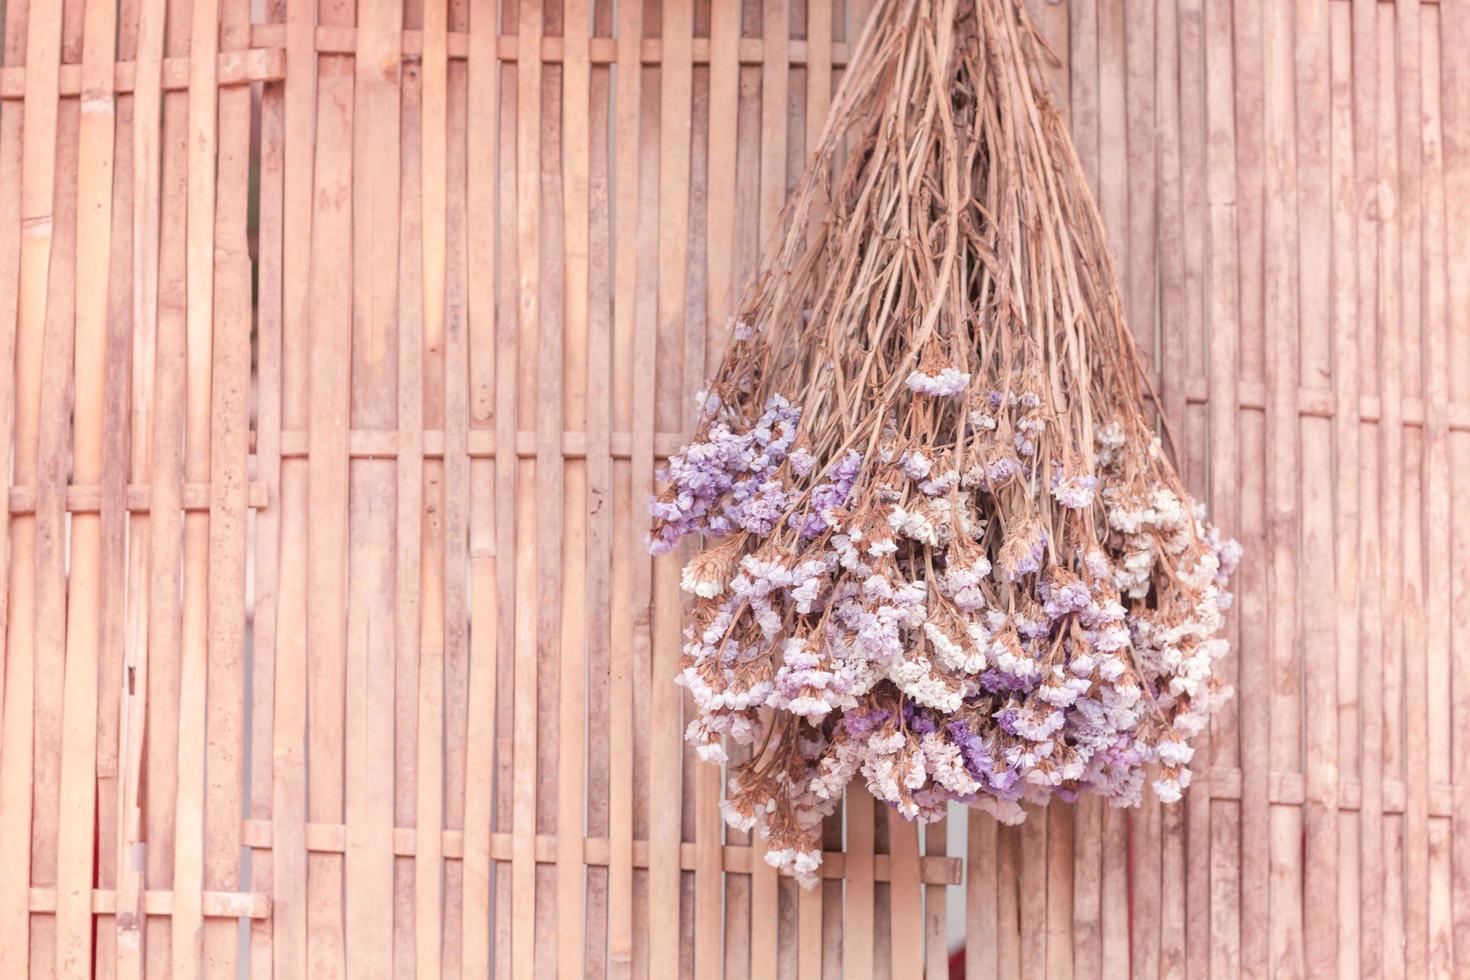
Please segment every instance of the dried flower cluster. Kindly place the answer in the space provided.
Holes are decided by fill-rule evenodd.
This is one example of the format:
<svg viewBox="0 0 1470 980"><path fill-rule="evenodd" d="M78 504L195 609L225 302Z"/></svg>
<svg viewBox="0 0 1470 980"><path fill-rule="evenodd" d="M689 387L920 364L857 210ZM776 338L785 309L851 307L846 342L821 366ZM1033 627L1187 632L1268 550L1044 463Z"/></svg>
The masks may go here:
<svg viewBox="0 0 1470 980"><path fill-rule="evenodd" d="M737 320L721 368L702 397L696 439L671 461L653 506L652 551L669 552L687 535L704 535L706 547L685 566L682 586L695 597L680 674L699 711L687 734L704 760L727 763L727 745L751 746L747 760L730 766L726 821L767 835L769 861L810 883L821 861L820 824L856 776L907 819L935 820L954 799L1018 821L1023 805L1090 792L1131 805L1149 780L1162 800L1176 800L1189 781L1190 739L1228 692L1213 671L1227 644L1219 636L1239 547L1209 526L1164 454L1143 394L1148 382L1125 326L1101 224L1062 123L1040 87L1038 68L1048 54L1016 0L883 0L860 44L822 141Z"/></svg>

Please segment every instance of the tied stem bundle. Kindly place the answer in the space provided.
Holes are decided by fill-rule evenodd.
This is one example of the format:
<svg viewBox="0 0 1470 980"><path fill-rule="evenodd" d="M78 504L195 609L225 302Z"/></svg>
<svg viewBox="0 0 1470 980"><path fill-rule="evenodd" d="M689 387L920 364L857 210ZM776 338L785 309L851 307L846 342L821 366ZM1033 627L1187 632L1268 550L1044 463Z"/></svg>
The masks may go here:
<svg viewBox="0 0 1470 980"><path fill-rule="evenodd" d="M769 862L812 884L821 859L820 825L855 776L907 819L936 820L954 800L1018 821L1030 805L1095 792L1121 805L1137 804L1149 779L1161 800L1176 801L1189 780L1190 739L1230 692L1213 671L1228 647L1220 635L1239 548L1207 523L1162 449L1145 396L1149 382L1126 325L1100 217L1061 119L1045 93L1039 70L1050 54L1017 0L880 0L835 100L825 132L736 319L724 362L701 397L695 439L671 460L652 509L651 551L663 554L694 533L707 542L682 573L694 601L679 675L699 710L686 735L706 761L726 762L726 744L750 745L746 760L730 766L726 821L767 836Z"/></svg>

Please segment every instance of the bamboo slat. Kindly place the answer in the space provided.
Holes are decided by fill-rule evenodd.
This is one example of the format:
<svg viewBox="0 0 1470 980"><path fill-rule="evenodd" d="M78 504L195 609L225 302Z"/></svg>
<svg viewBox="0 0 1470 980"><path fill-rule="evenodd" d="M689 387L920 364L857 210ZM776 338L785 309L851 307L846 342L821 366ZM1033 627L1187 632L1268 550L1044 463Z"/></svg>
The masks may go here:
<svg viewBox="0 0 1470 980"><path fill-rule="evenodd" d="M351 976L389 977L393 966L393 919L394 859L390 844L395 798L392 770L376 761L395 756L394 730L379 720L395 715L396 582L393 537L399 512L397 467L411 462L363 459L349 462L348 564L352 571L348 592L344 763L347 775L344 804L347 835L343 869L347 897L345 923L347 970ZM402 7L387 0L362 4L357 11L359 54L353 67L354 118L380 120L382 125L356 127L353 132L353 177L351 425L390 430L397 423L398 393L394 382L398 357L399 179L400 74L396 37L402 21Z"/></svg>
<svg viewBox="0 0 1470 980"><path fill-rule="evenodd" d="M272 744L272 881L275 899L272 940L275 975L301 975L307 970L307 886L309 859L304 847L308 813L306 753L308 668L305 637L310 463L306 458L281 459L278 636ZM312 239L317 59L313 48L314 8L304 0L286 0L285 9L287 55L297 67L282 85L281 269L308 269ZM281 427L304 429L309 422L309 276L291 274L281 281Z"/></svg>
<svg viewBox="0 0 1470 980"><path fill-rule="evenodd" d="M561 565L566 579L561 609L559 683L558 781L556 790L558 850L556 894L557 974L573 976L585 970L584 869L576 845L585 823L588 717L589 708L587 632L589 625L589 463L585 460L566 462ZM590 431L589 394L596 375L589 353L589 252L591 201L590 97L591 71L588 53L592 28L591 5L585 0L571 0L564 8L565 59L562 70L562 103L559 116L563 142L564 248L565 395L562 408L568 426Z"/></svg>
<svg viewBox="0 0 1470 980"><path fill-rule="evenodd" d="M91 885L95 872L93 838L97 785L100 644L102 516L89 514L72 519L70 573L67 578L67 621L61 745L60 823L58 830L56 977L91 976L93 955ZM77 397L73 410L73 475L79 482L100 480L103 468L104 399L109 372L108 356L119 361L124 354L108 350L108 280L111 227L115 102L110 83L116 30L116 9L108 3L92 3L86 8L84 29L84 90L103 90L88 105L79 126L76 248L78 268L103 270L99 279L75 291L75 382ZM115 496L112 513L120 516Z"/></svg>
<svg viewBox="0 0 1470 980"><path fill-rule="evenodd" d="M435 976L442 968L443 863L433 830L444 826L444 639L442 515L442 462L421 463L421 440L415 433L407 464L418 472L400 473L405 506L417 499L419 515L400 514L401 547L415 551L405 562L404 574L417 565L420 605L416 612L400 606L400 635L413 628L416 635L404 639L405 646L418 648L415 775L416 785L415 826L429 833L414 865L414 960L417 973ZM424 422L434 413L442 390L446 292L447 204L447 56L444 49L448 21L447 0L426 3L422 10L424 46L420 115L421 150L419 248L421 267L422 310L418 338L400 338L399 367L406 426Z"/></svg>
<svg viewBox="0 0 1470 980"><path fill-rule="evenodd" d="M1246 549L1221 673L1237 690L1197 747L1195 781L1182 805L1120 812L1088 798L1005 829L975 811L918 832L855 788L824 832L823 885L803 893L764 864L761 841L721 827L722 774L679 742L689 700L672 685L684 616L677 555L649 561L642 544L654 468L684 441L691 395L723 355L726 323L855 51L871 2L330 2L11 0L0 14L0 554L5 557L0 694L0 972L44 976L634 976L940 976L959 938L968 975L1454 974L1470 954L1466 673L1470 670L1470 320L1470 74L1455 53L1470 43L1468 0L1024 0L1057 59L1041 68L1097 192L1135 332L1153 369L1181 475Z"/></svg>

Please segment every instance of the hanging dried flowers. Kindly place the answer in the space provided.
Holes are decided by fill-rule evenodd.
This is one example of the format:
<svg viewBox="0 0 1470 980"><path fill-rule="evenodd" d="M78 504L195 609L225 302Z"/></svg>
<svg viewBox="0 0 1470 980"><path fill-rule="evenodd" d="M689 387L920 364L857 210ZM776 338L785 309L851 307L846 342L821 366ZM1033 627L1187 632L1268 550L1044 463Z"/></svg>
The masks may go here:
<svg viewBox="0 0 1470 980"><path fill-rule="evenodd" d="M907 819L936 820L954 800L1018 821L1026 804L1096 792L1123 806L1138 802L1148 779L1161 800L1177 800L1189 781L1190 739L1229 692L1214 673L1238 546L1208 525L1160 447L1143 394L1148 382L1126 327L1100 219L1062 122L1042 90L1038 69L1048 54L1017 0L881 0L833 106L827 129L736 321L724 363L702 397L696 438L671 460L652 509L651 551L668 552L686 535L703 534L707 547L684 568L683 587L695 597L679 677L699 710L686 735L706 761L724 762L727 743L753 746L749 760L731 767L724 818L768 837L768 860L810 884L821 861L820 824L855 777Z"/></svg>

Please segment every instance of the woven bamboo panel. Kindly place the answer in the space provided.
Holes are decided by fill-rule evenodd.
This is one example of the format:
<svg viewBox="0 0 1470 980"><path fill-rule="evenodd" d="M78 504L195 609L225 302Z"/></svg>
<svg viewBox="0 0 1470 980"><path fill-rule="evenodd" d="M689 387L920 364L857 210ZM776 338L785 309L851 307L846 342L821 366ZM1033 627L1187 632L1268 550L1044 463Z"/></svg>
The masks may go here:
<svg viewBox="0 0 1470 980"><path fill-rule="evenodd" d="M1239 696L1213 723L1192 790L1178 807L1055 806L1013 829L973 815L918 832L856 792L828 827L823 887L804 893L763 864L760 843L720 826L721 776L682 747L679 557L647 558L643 511L657 461L680 445L693 394L722 353L723 325L815 137L872 0L0 0L0 557L0 977L633 977L1106 976L1447 975L1470 966L1470 184L1470 0L1029 0L1058 57L1048 71L1102 205L1128 306L1193 490L1246 545L1227 669Z"/></svg>

